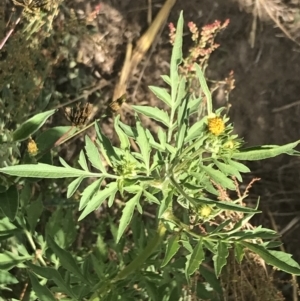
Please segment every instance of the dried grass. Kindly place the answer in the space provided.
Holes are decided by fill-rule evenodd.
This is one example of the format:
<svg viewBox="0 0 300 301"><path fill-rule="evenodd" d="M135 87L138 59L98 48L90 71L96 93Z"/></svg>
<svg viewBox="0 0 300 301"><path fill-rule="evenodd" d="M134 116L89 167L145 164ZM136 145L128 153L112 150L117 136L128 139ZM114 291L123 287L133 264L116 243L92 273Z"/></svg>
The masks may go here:
<svg viewBox="0 0 300 301"><path fill-rule="evenodd" d="M271 274L266 271L263 261L259 257L259 256L249 251L246 254L241 264L237 264L233 251L231 251L228 259L228 263L226 266L226 270L221 276L221 280L224 293L224 301L284 301L285 299L282 294L277 288L273 278L274 271L271 271Z"/></svg>

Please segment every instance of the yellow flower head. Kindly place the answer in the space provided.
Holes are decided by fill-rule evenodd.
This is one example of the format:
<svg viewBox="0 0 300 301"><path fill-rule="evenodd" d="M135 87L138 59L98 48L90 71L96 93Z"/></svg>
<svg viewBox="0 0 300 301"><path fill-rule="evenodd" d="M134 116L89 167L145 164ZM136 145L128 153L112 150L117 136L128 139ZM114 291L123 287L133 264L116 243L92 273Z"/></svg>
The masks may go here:
<svg viewBox="0 0 300 301"><path fill-rule="evenodd" d="M214 117L212 118L208 118L208 129L210 133L217 136L221 134L224 130L225 129L225 125L223 119L219 117Z"/></svg>
<svg viewBox="0 0 300 301"><path fill-rule="evenodd" d="M233 149L235 146L235 144L233 140L228 140L223 146L225 147L223 148Z"/></svg>
<svg viewBox="0 0 300 301"><path fill-rule="evenodd" d="M27 150L29 154L29 155L33 157L37 155L38 151L38 148L36 142L31 138L29 138L29 141L27 145Z"/></svg>
<svg viewBox="0 0 300 301"><path fill-rule="evenodd" d="M212 212L212 208L210 206L206 205L205 205L201 207L198 211L199 216L204 217L202 218L207 218L211 213Z"/></svg>

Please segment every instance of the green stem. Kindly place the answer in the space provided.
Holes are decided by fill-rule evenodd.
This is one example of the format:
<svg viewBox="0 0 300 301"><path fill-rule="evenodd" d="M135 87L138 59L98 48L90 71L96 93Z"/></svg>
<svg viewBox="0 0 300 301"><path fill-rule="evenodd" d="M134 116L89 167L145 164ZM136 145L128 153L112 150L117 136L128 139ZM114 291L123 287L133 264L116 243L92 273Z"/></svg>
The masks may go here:
<svg viewBox="0 0 300 301"><path fill-rule="evenodd" d="M44 260L42 256L42 253L38 250L37 249L32 236L30 232L26 230L24 232L32 248L35 252L36 257L43 266L47 266L47 265Z"/></svg>
<svg viewBox="0 0 300 301"><path fill-rule="evenodd" d="M89 301L100 301L102 294L109 291L111 285L127 277L132 273L139 269L150 256L158 247L161 243L163 239L166 232L166 228L162 222L160 222L157 231L154 236L149 242L146 247L141 254L137 256L134 260L121 271L111 281L103 283L99 288L99 284L96 285L98 288L95 292L90 298ZM100 281L103 282L103 280Z"/></svg>

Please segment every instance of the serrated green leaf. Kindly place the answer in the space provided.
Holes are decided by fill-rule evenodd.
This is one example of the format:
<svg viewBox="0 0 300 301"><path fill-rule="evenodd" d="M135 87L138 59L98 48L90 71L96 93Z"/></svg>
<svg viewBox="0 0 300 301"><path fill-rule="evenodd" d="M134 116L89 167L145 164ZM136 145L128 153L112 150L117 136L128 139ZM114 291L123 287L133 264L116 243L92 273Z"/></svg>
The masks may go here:
<svg viewBox="0 0 300 301"><path fill-rule="evenodd" d="M27 215L26 219L30 227L32 233L34 233L35 229L36 226L43 211L44 207L40 197L30 203L26 208Z"/></svg>
<svg viewBox="0 0 300 301"><path fill-rule="evenodd" d="M64 210L62 206L58 206L52 214L48 220L46 224L46 233L55 239L55 242L62 248L67 248L73 243L77 233L72 210Z"/></svg>
<svg viewBox="0 0 300 301"><path fill-rule="evenodd" d="M133 105L132 107L135 111L144 115L150 118L160 122L169 127L170 125L169 115L165 111L160 109L156 107L145 106L141 106Z"/></svg>
<svg viewBox="0 0 300 301"><path fill-rule="evenodd" d="M74 180L68 185L67 194L67 198L70 198L77 190L82 181L83 181L84 177L80 177Z"/></svg>
<svg viewBox="0 0 300 301"><path fill-rule="evenodd" d="M145 190L143 190L143 193L147 200L156 204L160 205L160 201L152 194Z"/></svg>
<svg viewBox="0 0 300 301"><path fill-rule="evenodd" d="M242 182L242 178L238 170L232 165L226 164L217 160L214 160L215 165L216 165L221 172L226 175L234 176L241 182Z"/></svg>
<svg viewBox="0 0 300 301"><path fill-rule="evenodd" d="M124 190L132 194L134 194L139 193L142 189L142 187L141 186L132 184L132 185L124 187Z"/></svg>
<svg viewBox="0 0 300 301"><path fill-rule="evenodd" d="M205 254L203 248L203 246L202 237L198 242L193 251L190 258L186 273L189 275L192 275L198 269L205 258Z"/></svg>
<svg viewBox="0 0 300 301"><path fill-rule="evenodd" d="M71 168L73 168L61 157L59 157L59 161L62 166L68 169Z"/></svg>
<svg viewBox="0 0 300 301"><path fill-rule="evenodd" d="M300 275L300 267L297 262L292 259L291 257L292 255L284 252L267 250L264 246L244 241L241 241L240 244L249 249L253 252L259 255L266 263L275 267L287 273L296 275Z"/></svg>
<svg viewBox="0 0 300 301"><path fill-rule="evenodd" d="M0 233L4 233L2 232L13 230L11 231L17 230L18 230L18 229L14 223L13 225L12 221L11 223L7 217L2 217L0 220Z"/></svg>
<svg viewBox="0 0 300 301"><path fill-rule="evenodd" d="M14 141L22 141L29 138L32 135L46 122L46 120L56 112L56 109L52 110L50 110L36 115L26 121L22 124L21 124L19 128L13 132L12 136Z"/></svg>
<svg viewBox="0 0 300 301"><path fill-rule="evenodd" d="M230 219L228 219L224 221L215 228L214 230L210 231L210 237L213 237L216 233L218 236L218 233L222 231L225 227L231 223L232 223L232 220Z"/></svg>
<svg viewBox="0 0 300 301"><path fill-rule="evenodd" d="M47 241L48 245L59 259L62 266L81 280L81 281L86 284L90 284L89 283L82 273L76 262L69 252L59 247L51 237L52 236L47 236Z"/></svg>
<svg viewBox="0 0 300 301"><path fill-rule="evenodd" d="M265 228L260 225L261 226L258 226L253 229L247 229L243 230L247 233L247 232L259 235L259 234L264 233L269 234L267 235L279 236L279 235L276 231L271 229Z"/></svg>
<svg viewBox="0 0 300 301"><path fill-rule="evenodd" d="M90 283L94 283L96 278L95 277L95 269L90 255L89 255L84 258L83 264L81 264L81 268L84 275ZM82 285L79 281L76 288L76 285L75 288L75 292L77 293L78 297L79 300L83 300L85 296L86 296L91 293L92 287L89 285Z"/></svg>
<svg viewBox="0 0 300 301"><path fill-rule="evenodd" d="M236 238L236 240L256 239L260 239L264 240L271 239L278 239L279 236L275 231L268 229L259 228L258 230L248 230L236 231L235 233L231 234L230 233L230 237Z"/></svg>
<svg viewBox="0 0 300 301"><path fill-rule="evenodd" d="M204 239L203 244L207 250L208 249L212 254L216 254L216 242L205 240Z"/></svg>
<svg viewBox="0 0 300 301"><path fill-rule="evenodd" d="M142 190L135 195L128 201L126 203L124 208L122 212L122 216L120 220L119 228L118 229L117 240L116 242L118 243L123 234L125 230L129 224L131 220L134 210L138 203L140 199L142 192Z"/></svg>
<svg viewBox="0 0 300 301"><path fill-rule="evenodd" d="M166 145L166 149L173 155L176 156L177 149L171 145L167 143Z"/></svg>
<svg viewBox="0 0 300 301"><path fill-rule="evenodd" d="M141 153L137 153L133 152L132 155L133 155L136 160L137 158L137 161L142 161L143 162L144 161L142 156ZM143 167L141 168L145 168L144 165L144 164L139 166Z"/></svg>
<svg viewBox="0 0 300 301"><path fill-rule="evenodd" d="M164 151L166 147L166 141L167 139L165 130L164 132L160 126L158 129L158 131L157 135L161 146Z"/></svg>
<svg viewBox="0 0 300 301"><path fill-rule="evenodd" d="M147 128L145 131L145 132L149 143L151 147L156 149L160 151L164 151L165 150L163 146L159 143L157 143L154 139L154 138L151 133Z"/></svg>
<svg viewBox="0 0 300 301"><path fill-rule="evenodd" d="M110 195L107 203L109 208L112 207L113 204L115 200L115 196L117 192L117 190L114 190Z"/></svg>
<svg viewBox="0 0 300 301"><path fill-rule="evenodd" d="M104 178L101 178L95 181L91 184L85 188L82 194L82 196L80 200L79 209L80 211L85 207L87 203L90 199L100 188L102 182Z"/></svg>
<svg viewBox="0 0 300 301"><path fill-rule="evenodd" d="M153 140L154 141L149 141L150 144L152 148L162 152L165 151L165 150L160 143L157 143L157 142ZM147 130L147 135L148 133L148 128Z"/></svg>
<svg viewBox="0 0 300 301"><path fill-rule="evenodd" d="M15 251L14 249L15 253L17 251L20 256L30 256L28 252L26 244L18 244L16 247ZM38 239L39 241L43 241L43 239Z"/></svg>
<svg viewBox="0 0 300 301"><path fill-rule="evenodd" d="M0 270L0 282L2 286L8 285L11 284L15 284L19 282L10 272L4 270Z"/></svg>
<svg viewBox="0 0 300 301"><path fill-rule="evenodd" d="M199 138L203 136L204 129L207 118L206 116L199 121L193 124L188 130L187 134L185 138L185 143L189 142L197 138Z"/></svg>
<svg viewBox="0 0 300 301"><path fill-rule="evenodd" d="M167 240L167 247L164 259L161 265L161 267L162 267L166 266L169 262L174 256L178 251L180 247L180 245L178 241L179 239L178 235L173 235L172 237Z"/></svg>
<svg viewBox="0 0 300 301"><path fill-rule="evenodd" d="M27 265L34 273L54 282L60 289L75 300L77 300L77 296L74 293L72 289L63 279L58 271L52 268L46 267L42 267L35 265L30 262L27 262Z"/></svg>
<svg viewBox="0 0 300 301"><path fill-rule="evenodd" d="M24 208L29 205L31 200L32 194L32 186L30 182L31 181L25 181L25 182L21 190L20 191L20 205Z"/></svg>
<svg viewBox="0 0 300 301"><path fill-rule="evenodd" d="M78 234L76 226L77 226L77 223L75 223L75 218L72 210L66 210L65 216L64 217L61 223L62 227L61 228L61 232L63 232L64 236L64 244L62 245L59 244L60 247L64 249L66 249L70 247L74 242ZM54 236L55 240L57 236Z"/></svg>
<svg viewBox="0 0 300 301"><path fill-rule="evenodd" d="M274 145L266 145L242 150L233 154L232 157L233 158L237 160L248 160L250 161L261 160L269 158L275 157L281 154L285 154L292 155L294 152L294 148L299 144L300 140L298 140L298 141L280 146Z"/></svg>
<svg viewBox="0 0 300 301"><path fill-rule="evenodd" d="M90 136L85 136L85 148L88 159L92 165L92 166L101 171L104 173L106 173L106 171L102 163L102 160L100 156L99 151L95 144L93 143L89 137Z"/></svg>
<svg viewBox="0 0 300 301"><path fill-rule="evenodd" d="M103 156L107 162L112 168L113 165L117 165L120 160L119 156L116 153L113 146L108 138L103 134L102 133L97 123L96 122L95 127L98 139L96 142L97 142Z"/></svg>
<svg viewBox="0 0 300 301"><path fill-rule="evenodd" d="M245 254L244 251L244 247L237 243L234 243L234 251L235 257L238 263L241 264Z"/></svg>
<svg viewBox="0 0 300 301"><path fill-rule="evenodd" d="M171 84L171 80L169 76L167 75L161 75L161 77L164 81L166 83L170 86Z"/></svg>
<svg viewBox="0 0 300 301"><path fill-rule="evenodd" d="M133 138L135 139L137 136L137 132L136 128L128 126L129 125L122 123L124 122L119 121L119 125L124 132L128 137Z"/></svg>
<svg viewBox="0 0 300 301"><path fill-rule="evenodd" d="M228 164L235 168L239 171L245 173L247 173L251 171L247 166L239 162L237 162L233 160L227 159Z"/></svg>
<svg viewBox="0 0 300 301"><path fill-rule="evenodd" d="M212 100L211 93L209 89L203 72L198 64L194 64L195 70L196 70L196 74L199 80L200 85L206 98L206 102L208 115L211 115L212 113Z"/></svg>
<svg viewBox="0 0 300 301"><path fill-rule="evenodd" d="M148 86L151 91L161 100L167 105L170 107L171 105L171 96L165 88L158 87L154 86Z"/></svg>
<svg viewBox="0 0 300 301"><path fill-rule="evenodd" d="M177 125L179 131L181 126L181 125L187 123L188 118L189 116L188 105L188 101L187 97L183 97L187 94L186 93L182 93L181 91L182 95L178 95L179 98L180 96L180 101L178 105L177 114ZM182 80L181 81L182 83Z"/></svg>
<svg viewBox="0 0 300 301"><path fill-rule="evenodd" d="M246 215L241 219L237 222L231 230L226 233L230 235L232 234L240 229L245 226L254 215L256 213L251 213ZM257 209L257 208L258 207L254 208Z"/></svg>
<svg viewBox="0 0 300 301"><path fill-rule="evenodd" d="M0 254L0 270L9 270L21 263L26 261L27 260L32 260L33 258L33 256L20 256L16 254L9 251L2 251Z"/></svg>
<svg viewBox="0 0 300 301"><path fill-rule="evenodd" d="M142 282L145 287L148 297L149 295L149 300L154 301L159 301L161 300L161 296L158 288L155 282L155 279L152 279L153 278L154 274L153 276L154 273L153 273L147 277L147 274L146 276ZM150 279L150 280L147 279L149 276ZM150 278L150 277L152 276L152 278Z"/></svg>
<svg viewBox="0 0 300 301"><path fill-rule="evenodd" d="M19 194L17 189L15 185L11 185L5 192L0 193L0 207L5 216L9 218L11 222L12 221L14 220L17 214L19 205Z"/></svg>
<svg viewBox="0 0 300 301"><path fill-rule="evenodd" d="M58 276L63 280L58 272L58 271L53 268L47 267L42 267L34 264L30 262L27 262L27 266L36 274L48 280L52 280L56 275Z"/></svg>
<svg viewBox="0 0 300 301"><path fill-rule="evenodd" d="M120 121L120 115L117 115L114 121L114 128L119 138L120 142L121 149L125 150L130 148L130 144L129 140L127 136L120 127L119 125Z"/></svg>
<svg viewBox="0 0 300 301"><path fill-rule="evenodd" d="M185 239L187 239L188 238L184 238L180 241L181 243L181 244L190 254L190 256L193 251L193 248L189 241Z"/></svg>
<svg viewBox="0 0 300 301"><path fill-rule="evenodd" d="M162 218L162 217L166 211L170 208L171 205L173 200L173 195L174 195L171 189L164 189L164 187L162 187L162 189L163 197L161 201L161 205L159 207L158 218Z"/></svg>
<svg viewBox="0 0 300 301"><path fill-rule="evenodd" d="M35 293L39 300L48 301L56 301L56 299L51 292L45 285L41 285L35 275L29 271L28 270L28 274L30 278L30 282Z"/></svg>
<svg viewBox="0 0 300 301"><path fill-rule="evenodd" d="M140 203L138 202L136 206L138 211L142 216L143 213L143 209Z"/></svg>
<svg viewBox="0 0 300 301"><path fill-rule="evenodd" d="M81 150L80 153L78 162L81 168L86 171L90 171L89 170L85 156L83 150Z"/></svg>
<svg viewBox="0 0 300 301"><path fill-rule="evenodd" d="M181 150L184 144L184 140L186 135L188 126L187 123L187 119L186 122L182 124L181 125L178 130L178 133L176 141L177 149L180 150Z"/></svg>
<svg viewBox="0 0 300 301"><path fill-rule="evenodd" d="M179 151L181 151L182 146L183 148L185 138L187 133L188 125L189 112L187 107L188 107L187 99L181 98L180 101L177 115L177 128L176 145L179 153ZM183 95L185 94L181 95L178 96L182 97L185 96Z"/></svg>
<svg viewBox="0 0 300 301"><path fill-rule="evenodd" d="M199 109L203 107L203 105L200 105L201 101L202 101L202 97L200 96L197 98L194 97L194 95L192 95L189 97L188 108L189 110L191 115L195 113L199 113ZM201 116L201 114L198 115ZM207 116L206 117L207 119Z"/></svg>
<svg viewBox="0 0 300 301"><path fill-rule="evenodd" d="M187 110L188 106L188 101L186 89L186 78L183 76L181 76L180 79L177 92L175 104L174 109L177 109L179 105L183 103L181 102L185 102L184 106L186 107L183 112L184 112ZM184 113L182 117L181 115L179 118L179 120L181 120L183 116L183 118L187 118L186 117ZM180 121L179 123L181 123Z"/></svg>
<svg viewBox="0 0 300 301"><path fill-rule="evenodd" d="M98 208L110 195L116 192L118 188L117 186L117 182L112 182L108 184L105 189L102 190L97 192L88 203L86 207L85 207L78 220L80 221L90 213Z"/></svg>
<svg viewBox="0 0 300 301"><path fill-rule="evenodd" d="M210 179L204 178L202 183L201 183L204 189L208 192L214 195L219 196L219 193L209 180Z"/></svg>
<svg viewBox="0 0 300 301"><path fill-rule="evenodd" d="M175 105L177 93L178 81L179 76L178 73L178 67L181 62L182 62L182 58L183 28L183 13L181 10L179 18L177 23L176 32L174 43L172 51L170 66L170 70L171 90L171 94L172 106Z"/></svg>
<svg viewBox="0 0 300 301"><path fill-rule="evenodd" d="M99 279L102 279L105 275L105 271L104 264L96 256L91 253L89 256L91 259L94 270L96 273ZM106 249L107 247L104 243L103 245L103 250L104 248ZM107 253L102 252L105 254Z"/></svg>
<svg viewBox="0 0 300 301"><path fill-rule="evenodd" d="M279 241L268 241L270 242L266 242L262 243L263 247L267 248L265 249L269 249L280 248L283 244L283 243Z"/></svg>
<svg viewBox="0 0 300 301"><path fill-rule="evenodd" d="M221 296L221 298L215 299L219 301L224 299L222 297L223 291L221 284L219 280L215 275L215 274L211 269L210 267L205 265L201 265L200 268L200 276L201 274L213 289L216 292Z"/></svg>
<svg viewBox="0 0 300 301"><path fill-rule="evenodd" d="M221 185L221 187L226 188L231 190L235 190L235 186L234 182L230 179L226 177L223 173L218 170L216 170L209 166L203 166L202 164L201 169L204 170L216 183Z"/></svg>
<svg viewBox="0 0 300 301"><path fill-rule="evenodd" d="M148 173L149 173L150 165L150 156L151 148L145 131L140 122L138 121L136 124L136 126L138 134L136 141L139 146L143 160L143 163L144 161Z"/></svg>
<svg viewBox="0 0 300 301"><path fill-rule="evenodd" d="M100 176L97 174L69 167L69 168L53 166L47 164L39 163L37 164L27 164L21 165L11 166L0 168L0 172L13 176L25 177L42 178L60 178L81 177L79 176L86 177Z"/></svg>
<svg viewBox="0 0 300 301"><path fill-rule="evenodd" d="M214 205L221 209L225 210L229 210L234 211L246 213L260 213L261 211L251 208L239 205L231 202L223 201L216 201L206 198L203 198L199 199L192 199L199 204L206 204L212 206Z"/></svg>
<svg viewBox="0 0 300 301"><path fill-rule="evenodd" d="M217 247L217 252L213 257L215 273L217 277L221 274L222 268L226 265L228 254L229 256L228 244L224 242L220 241L219 240Z"/></svg>
<svg viewBox="0 0 300 301"><path fill-rule="evenodd" d="M185 256L186 260L185 265L185 274L186 280L188 285L191 285L190 276L188 273L188 269L189 263L192 255L191 253Z"/></svg>

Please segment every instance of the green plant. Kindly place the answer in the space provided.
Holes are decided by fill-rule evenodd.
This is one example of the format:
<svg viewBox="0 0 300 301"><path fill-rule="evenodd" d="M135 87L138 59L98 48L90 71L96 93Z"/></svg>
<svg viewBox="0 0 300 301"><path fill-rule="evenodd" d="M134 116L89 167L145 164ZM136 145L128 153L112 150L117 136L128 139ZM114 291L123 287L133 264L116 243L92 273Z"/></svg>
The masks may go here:
<svg viewBox="0 0 300 301"><path fill-rule="evenodd" d="M15 8L14 14L10 16L11 22L6 22L6 15L8 11L6 1L1 1L0 8L0 116L0 158L0 166L16 164L20 155L19 144L15 142L9 129L17 124L18 125L26 119L29 114L36 114L37 112L44 111L48 105L53 92L49 88L45 82L51 71L52 67L48 59L43 52L43 45L47 37L49 37L53 20L57 14L59 5L62 1L50 0L41 1L33 0L12 1ZM22 20L22 29L14 30L20 20ZM11 21L16 18L15 22Z"/></svg>
<svg viewBox="0 0 300 301"><path fill-rule="evenodd" d="M214 110L211 96L202 69L195 62L188 75L180 70L182 59L182 38L183 18L181 14L177 26L170 66L170 76L163 75L163 79L170 88L170 92L165 88L150 86L151 91L164 102L166 110L147 106L134 106L136 123L133 128L121 122L118 115L114 120L114 128L120 140L120 147L114 147L95 121L96 136L95 142L85 136L85 149L80 152L78 163L80 168L71 167L60 157L61 166L42 163L1 167L0 173L21 178L8 177L0 196L3 216L0 222L1 253L0 258L1 276L5 281L1 289L7 289L18 280L10 270L14 267L27 270L21 276L29 278L33 290L29 294L31 299L50 300L92 300L187 300L191 294L202 300L223 300L222 283L218 281L227 265L233 260L240 265L249 254L256 254L267 263L287 273L300 275L300 267L288 254L274 250L278 245L276 232L262 227L250 228L249 220L260 211L256 208L247 207L243 201L250 191L240 194L238 182L242 182L242 174L251 171L240 160L261 160L282 154L299 155L294 149L300 141L281 146L274 145L245 149L241 140L232 133L233 128L222 109ZM85 249L68 252L76 236L72 210L57 209L46 222L45 235L41 235L38 222L43 210L41 198L31 201L31 182L22 178L40 178L47 179L76 178L68 185L67 198L73 197L85 179L93 179L82 191L79 203L80 221L107 201L108 209L118 205L115 201L118 195L125 200L118 226L110 216L94 229L98 239L90 250ZM54 110L36 115L13 133L16 140L22 140L37 132L47 118L53 114ZM62 128L53 128L51 139L37 137L38 147L47 150L62 133ZM157 138L143 126L138 114L145 116L158 122ZM191 87L190 75L199 81L202 93L194 93ZM149 221L141 218L136 212L143 214L147 209L154 218ZM104 240L108 228L113 238ZM199 283L195 277L200 273L204 280ZM19 191L17 184L23 184L23 189ZM43 157L37 154L36 162ZM133 143L135 151L130 148Z"/></svg>

